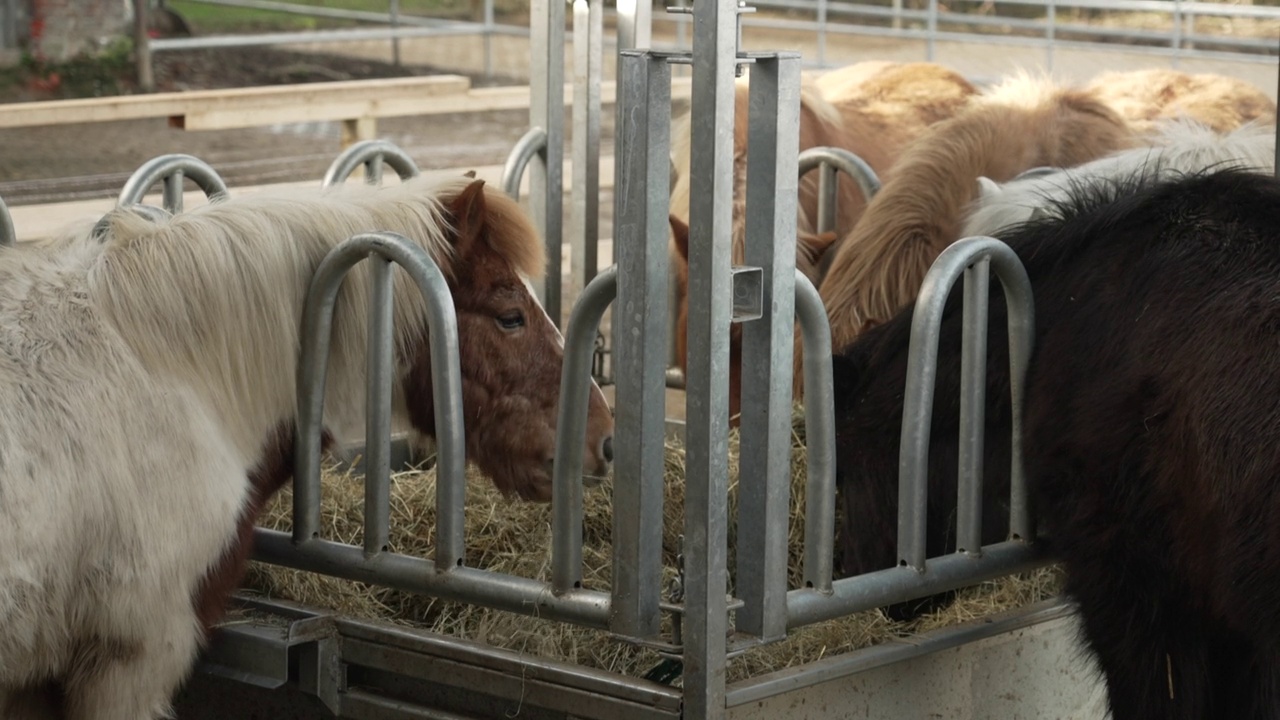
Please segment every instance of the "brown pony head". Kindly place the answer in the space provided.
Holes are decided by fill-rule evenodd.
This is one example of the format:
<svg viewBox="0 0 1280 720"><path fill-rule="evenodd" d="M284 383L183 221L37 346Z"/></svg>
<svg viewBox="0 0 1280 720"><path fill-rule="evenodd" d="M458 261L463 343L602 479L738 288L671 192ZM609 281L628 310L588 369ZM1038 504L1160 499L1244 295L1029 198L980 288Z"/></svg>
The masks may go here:
<svg viewBox="0 0 1280 720"><path fill-rule="evenodd" d="M550 502L563 355L563 338L537 300L526 278L542 275L545 258L540 237L519 206L502 192L488 189L482 180L475 180L453 197L443 197L453 226L454 259L447 273L457 318L467 456L503 493L538 502ZM598 386L591 384L584 455L584 480L591 486L608 474L612 460L613 414ZM405 384L411 419L418 431L435 435L429 346L425 336L410 352L412 367Z"/></svg>

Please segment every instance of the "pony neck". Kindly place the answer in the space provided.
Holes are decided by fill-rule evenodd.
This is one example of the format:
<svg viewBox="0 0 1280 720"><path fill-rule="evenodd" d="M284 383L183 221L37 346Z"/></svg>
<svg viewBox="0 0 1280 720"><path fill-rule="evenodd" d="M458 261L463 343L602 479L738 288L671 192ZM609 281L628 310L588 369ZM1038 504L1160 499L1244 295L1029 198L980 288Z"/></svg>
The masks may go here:
<svg viewBox="0 0 1280 720"><path fill-rule="evenodd" d="M295 417L301 322L306 296L315 270L328 252L350 236L373 229L394 231L420 243L448 273L452 249L445 236L448 227L442 205L418 181L380 189L355 184L326 192L309 190L250 196L196 209L158 225L127 212L113 213L106 248L89 275L89 286L99 306L149 373L197 394L248 458L257 458L265 438L281 423ZM367 263L360 263L347 274L335 302L325 396L325 425L340 436L360 426L364 418L369 276ZM394 283L397 371L402 377L404 352L415 335L426 333L425 302L404 272L396 272Z"/></svg>

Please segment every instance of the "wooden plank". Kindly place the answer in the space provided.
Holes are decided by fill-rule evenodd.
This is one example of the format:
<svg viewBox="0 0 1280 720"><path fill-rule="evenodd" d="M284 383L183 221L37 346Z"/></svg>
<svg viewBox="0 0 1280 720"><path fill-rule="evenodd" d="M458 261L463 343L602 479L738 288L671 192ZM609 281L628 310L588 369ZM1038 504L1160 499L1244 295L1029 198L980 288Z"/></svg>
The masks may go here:
<svg viewBox="0 0 1280 720"><path fill-rule="evenodd" d="M431 115L527 109L531 100L528 86L470 88L470 79L456 74L408 78L290 85L41 102L0 104L0 129L164 117L171 118L171 124L190 130L228 129L297 122L419 115ZM672 82L672 99L690 97L691 78L675 78ZM616 83L609 81L601 84L601 103L612 104L616 96ZM572 85L565 85L565 103L572 104Z"/></svg>
<svg viewBox="0 0 1280 720"><path fill-rule="evenodd" d="M458 75L435 75L419 77L283 85L82 99L0 104L0 128L6 128L114 121L147 118L181 116L194 109L299 105L305 107L327 99L372 100L382 97L411 97L417 94L463 94L471 87L469 78Z"/></svg>

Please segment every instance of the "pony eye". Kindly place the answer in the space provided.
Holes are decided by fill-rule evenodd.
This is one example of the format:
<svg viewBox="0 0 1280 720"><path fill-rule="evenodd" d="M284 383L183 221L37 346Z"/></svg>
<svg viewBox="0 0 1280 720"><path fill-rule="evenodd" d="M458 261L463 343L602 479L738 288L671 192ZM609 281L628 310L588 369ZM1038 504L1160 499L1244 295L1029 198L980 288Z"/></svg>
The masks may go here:
<svg viewBox="0 0 1280 720"><path fill-rule="evenodd" d="M498 321L502 328L509 330L521 327L525 324L525 320L523 314L517 311L498 316Z"/></svg>

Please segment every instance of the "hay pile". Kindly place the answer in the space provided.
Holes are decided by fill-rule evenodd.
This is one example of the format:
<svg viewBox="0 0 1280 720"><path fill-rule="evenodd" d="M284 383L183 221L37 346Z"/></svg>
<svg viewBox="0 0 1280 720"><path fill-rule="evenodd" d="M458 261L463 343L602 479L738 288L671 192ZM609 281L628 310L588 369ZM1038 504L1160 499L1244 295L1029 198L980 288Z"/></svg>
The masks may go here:
<svg viewBox="0 0 1280 720"><path fill-rule="evenodd" d="M663 659L656 652L618 641L602 632L255 562L251 564L245 590L333 610L356 617L389 621L543 657L641 677ZM875 610L807 627L792 633L785 641L757 648L731 659L727 671L730 682L1032 603L1052 596L1058 591L1058 570L1049 567L1024 576L1004 578L968 589L948 608L910 623L893 623ZM488 480L469 467L466 515L467 565L542 580L550 580L550 506L507 501L499 495ZM435 473L430 470L392 475L390 551L429 558L434 541ZM611 487L607 484L584 492L583 587L606 592L610 587ZM363 503L363 476L340 473L332 465L323 474L323 538L360 546ZM676 557L683 525L684 452L677 442L667 441L666 456L663 552L665 586L676 577ZM793 510L804 507L805 464L802 414L794 415L790 587L800 585L803 525ZM291 488L284 489L266 509L259 525L283 531L290 530ZM730 548L734 547L734 525L738 448L736 432L730 438ZM664 631L670 631L670 619L664 619ZM731 584L734 562L730 553Z"/></svg>

